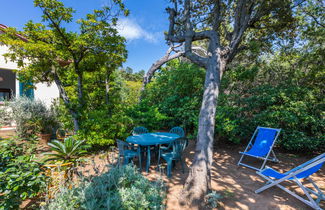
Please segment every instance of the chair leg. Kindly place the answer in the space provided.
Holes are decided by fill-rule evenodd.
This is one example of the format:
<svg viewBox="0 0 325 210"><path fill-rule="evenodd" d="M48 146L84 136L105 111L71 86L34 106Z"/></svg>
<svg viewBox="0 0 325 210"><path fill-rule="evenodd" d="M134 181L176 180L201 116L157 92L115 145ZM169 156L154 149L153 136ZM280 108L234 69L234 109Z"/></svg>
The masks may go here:
<svg viewBox="0 0 325 210"><path fill-rule="evenodd" d="M296 177L294 177L294 180L298 185L304 192L306 196L307 196L309 200L307 200L304 198L291 191L285 187L280 184L283 180L280 179L275 181L263 175L258 172L258 174L264 178L268 181L272 183L268 184L267 184L260 188L255 191L255 193L259 193L271 187L276 186L288 193L294 197L298 199L311 207L315 209L319 209L320 210L319 206L316 204L315 203L315 202L310 196L306 189ZM311 198L311 200L309 199Z"/></svg>
<svg viewBox="0 0 325 210"><path fill-rule="evenodd" d="M122 165L122 159L120 155L119 154L118 161L118 167Z"/></svg>
<svg viewBox="0 0 325 210"><path fill-rule="evenodd" d="M127 165L129 162L129 157L124 156L124 165Z"/></svg>
<svg viewBox="0 0 325 210"><path fill-rule="evenodd" d="M244 154L242 154L240 159L237 164L239 166L241 163L244 157Z"/></svg>
<svg viewBox="0 0 325 210"><path fill-rule="evenodd" d="M171 175L172 165L172 160L168 160L170 161L167 161L167 177L169 177L170 179Z"/></svg>
<svg viewBox="0 0 325 210"><path fill-rule="evenodd" d="M141 154L141 149L139 145L138 150L138 155L139 167L140 173L142 170L142 162L141 159L142 161Z"/></svg>
<svg viewBox="0 0 325 210"><path fill-rule="evenodd" d="M183 174L185 173L184 166L184 162L182 158L180 158L181 166L182 166L182 170Z"/></svg>
<svg viewBox="0 0 325 210"><path fill-rule="evenodd" d="M267 159L268 160L273 162L277 162L275 163L279 162L279 161L274 152L273 149L272 149Z"/></svg>
<svg viewBox="0 0 325 210"><path fill-rule="evenodd" d="M150 146L148 146L147 149L147 159L146 170L147 174L149 172L150 162L151 157L150 150Z"/></svg>
<svg viewBox="0 0 325 210"><path fill-rule="evenodd" d="M321 200L325 200L325 196L323 192L321 190L314 182L311 178L307 178L307 179L314 187L317 191L318 192L316 192L308 188L306 189L315 195L317 196L316 204L317 202L318 204Z"/></svg>
<svg viewBox="0 0 325 210"><path fill-rule="evenodd" d="M294 178L295 182L298 184L308 198L311 204L310 206L316 209L319 208L319 207L315 201L311 196L308 191L307 189L306 191L306 189L300 181L300 180L295 177Z"/></svg>
<svg viewBox="0 0 325 210"><path fill-rule="evenodd" d="M268 159L266 158L265 158L261 167L259 170L262 171L260 170L264 169L266 163Z"/></svg>
<svg viewBox="0 0 325 210"><path fill-rule="evenodd" d="M161 154L161 150L159 148L158 153L158 161L157 164L159 168L160 166L160 162Z"/></svg>

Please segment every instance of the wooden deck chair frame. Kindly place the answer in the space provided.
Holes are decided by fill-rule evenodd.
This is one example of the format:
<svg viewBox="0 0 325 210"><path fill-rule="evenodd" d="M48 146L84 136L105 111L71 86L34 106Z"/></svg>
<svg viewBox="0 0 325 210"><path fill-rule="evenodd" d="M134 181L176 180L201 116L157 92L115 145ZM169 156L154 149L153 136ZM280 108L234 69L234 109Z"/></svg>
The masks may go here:
<svg viewBox="0 0 325 210"><path fill-rule="evenodd" d="M306 204L311 207L318 210L321 210L319 203L321 200L325 200L325 196L323 192L321 190L309 176L305 179L310 182L316 190L316 191L304 186L300 180L296 177L296 175L309 169L325 161L325 158L324 153L322 158L308 165L290 173L284 177L280 179L272 179L262 174L262 171L257 171L256 173L268 181L267 184L260 188L255 191L255 193L259 193L274 186L276 186L293 196ZM303 191L306 196L307 196L308 200L288 189L280 184L280 183L284 181L292 181L296 183ZM317 196L317 199L315 200L311 197L311 193ZM289 178L293 178L293 180L288 180ZM315 159L318 157L314 158Z"/></svg>
<svg viewBox="0 0 325 210"><path fill-rule="evenodd" d="M273 147L281 131L281 129L271 128L266 127L262 127L258 126L254 132L247 146L244 151L239 153L242 154L240 159L237 164L238 166L241 165L258 171L263 169L264 168L267 161L279 162L273 150ZM247 154L246 152L253 146L253 143L252 143L260 128L267 129L276 130L277 133L273 142L271 146L269 151L265 157L256 156ZM251 166L247 164L242 163L243 159L245 155L248 156L263 160L264 160L260 168L258 168ZM272 155L272 157L269 156Z"/></svg>

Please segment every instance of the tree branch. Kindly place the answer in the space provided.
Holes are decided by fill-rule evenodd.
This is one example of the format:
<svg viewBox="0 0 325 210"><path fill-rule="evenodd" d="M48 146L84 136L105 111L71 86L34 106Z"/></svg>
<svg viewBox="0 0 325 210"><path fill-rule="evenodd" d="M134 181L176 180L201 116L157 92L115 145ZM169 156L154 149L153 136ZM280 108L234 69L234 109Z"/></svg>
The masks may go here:
<svg viewBox="0 0 325 210"><path fill-rule="evenodd" d="M144 76L143 80L143 84L142 89L143 90L146 85L150 82L155 72L163 65L169 61L182 56L186 53L184 51L180 51L172 55L171 54L174 50L176 48L181 46L183 45L179 45L177 46L170 46L165 55L154 63L152 65Z"/></svg>

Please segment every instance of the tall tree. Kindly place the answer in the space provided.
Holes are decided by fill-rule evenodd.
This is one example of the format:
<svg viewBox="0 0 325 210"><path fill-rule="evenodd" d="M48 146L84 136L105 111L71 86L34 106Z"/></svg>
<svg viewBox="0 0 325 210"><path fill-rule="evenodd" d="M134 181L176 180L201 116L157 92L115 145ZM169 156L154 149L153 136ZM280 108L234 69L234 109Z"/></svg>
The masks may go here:
<svg viewBox="0 0 325 210"><path fill-rule="evenodd" d="M198 206L207 192L211 187L211 169L213 154L213 148L215 121L215 115L222 76L226 70L226 66L230 63L239 52L248 47L245 45L253 41L258 42L266 42L271 43L277 36L284 35L293 22L292 13L293 2L286 0L237 0L233 1L219 0L170 0L174 7L166 9L169 14L169 30L166 36L166 40L170 43L184 43L185 52L184 55L194 63L206 69L203 99L200 111L198 133L194 159L182 193L182 200L193 206ZM198 41L207 43L207 56L201 56L193 52L192 46Z"/></svg>
<svg viewBox="0 0 325 210"><path fill-rule="evenodd" d="M116 29L117 19L122 11L126 15L129 13L120 0L114 0L114 4L104 7L100 10L94 10L93 14L89 14L84 18L76 21L80 28L76 31L71 31L69 27L73 19L74 9L65 7L63 3L57 0L34 0L34 6L40 8L43 13L42 18L42 23L36 23L29 21L22 32L12 28L4 29L5 33L0 35L0 41L4 43L8 46L10 51L5 56L12 61L16 61L21 69L18 74L25 79L35 83L40 82L55 83L59 89L60 95L64 103L69 110L74 122L74 128L76 132L80 127L80 119L86 104L86 100L84 88L85 78L85 73L100 73L103 77L122 64L126 57L125 43L125 39L119 35Z"/></svg>

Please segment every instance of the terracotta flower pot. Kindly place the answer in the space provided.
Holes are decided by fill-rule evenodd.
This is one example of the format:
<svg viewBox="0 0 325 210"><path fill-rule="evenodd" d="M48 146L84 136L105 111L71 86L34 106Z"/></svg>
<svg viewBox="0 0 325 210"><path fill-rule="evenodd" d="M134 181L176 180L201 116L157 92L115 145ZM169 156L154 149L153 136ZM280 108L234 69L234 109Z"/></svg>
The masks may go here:
<svg viewBox="0 0 325 210"><path fill-rule="evenodd" d="M38 134L39 140L41 144L46 145L48 145L46 144L50 141L51 135L51 134Z"/></svg>

